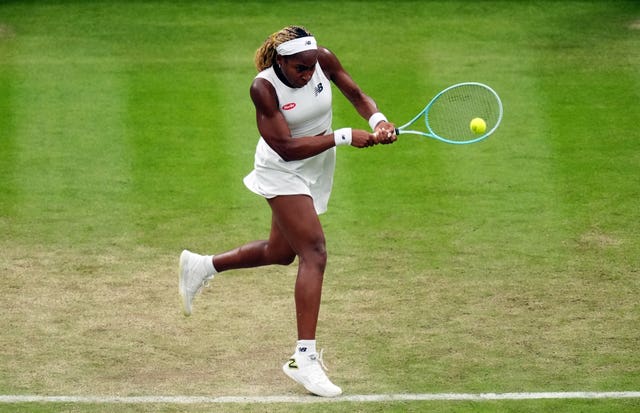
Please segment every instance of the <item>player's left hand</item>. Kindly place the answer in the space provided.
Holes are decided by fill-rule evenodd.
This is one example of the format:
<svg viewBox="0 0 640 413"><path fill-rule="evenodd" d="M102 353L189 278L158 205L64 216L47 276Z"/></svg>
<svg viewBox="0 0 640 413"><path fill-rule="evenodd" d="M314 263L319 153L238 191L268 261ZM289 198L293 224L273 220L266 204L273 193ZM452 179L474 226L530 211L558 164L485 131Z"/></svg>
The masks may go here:
<svg viewBox="0 0 640 413"><path fill-rule="evenodd" d="M395 133L395 126L391 123L383 121L377 124L375 128L375 132L377 143L384 144L389 144L394 142L397 140L397 136Z"/></svg>

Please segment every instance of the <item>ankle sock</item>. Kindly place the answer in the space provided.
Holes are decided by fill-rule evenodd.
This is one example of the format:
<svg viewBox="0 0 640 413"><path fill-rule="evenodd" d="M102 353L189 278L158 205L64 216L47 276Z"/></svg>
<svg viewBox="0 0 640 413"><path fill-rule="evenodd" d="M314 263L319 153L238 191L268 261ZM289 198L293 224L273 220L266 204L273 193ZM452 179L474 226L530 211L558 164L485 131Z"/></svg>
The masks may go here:
<svg viewBox="0 0 640 413"><path fill-rule="evenodd" d="M298 340L297 342L296 349L296 353L309 355L317 352L316 349L316 340Z"/></svg>
<svg viewBox="0 0 640 413"><path fill-rule="evenodd" d="M203 256L204 263L206 271L207 271L207 275L213 275L217 274L217 272L213 264L213 255L206 255L208 256Z"/></svg>

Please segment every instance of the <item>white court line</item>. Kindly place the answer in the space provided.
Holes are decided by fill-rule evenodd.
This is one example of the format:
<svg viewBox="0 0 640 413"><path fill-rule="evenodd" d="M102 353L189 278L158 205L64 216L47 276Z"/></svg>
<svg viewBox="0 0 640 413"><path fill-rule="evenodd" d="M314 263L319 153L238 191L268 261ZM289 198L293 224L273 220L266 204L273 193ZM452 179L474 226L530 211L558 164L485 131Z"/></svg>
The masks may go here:
<svg viewBox="0 0 640 413"><path fill-rule="evenodd" d="M358 402L455 401L525 400L554 399L615 399L640 398L640 391L622 391L620 392L545 392L523 393L480 393L476 394L460 393L397 394L363 395L345 395L333 398L323 398L309 395L299 396L222 396L218 397L196 396L49 396L27 395L0 395L0 403L10 404L21 403L77 403L100 404L243 404L296 403Z"/></svg>

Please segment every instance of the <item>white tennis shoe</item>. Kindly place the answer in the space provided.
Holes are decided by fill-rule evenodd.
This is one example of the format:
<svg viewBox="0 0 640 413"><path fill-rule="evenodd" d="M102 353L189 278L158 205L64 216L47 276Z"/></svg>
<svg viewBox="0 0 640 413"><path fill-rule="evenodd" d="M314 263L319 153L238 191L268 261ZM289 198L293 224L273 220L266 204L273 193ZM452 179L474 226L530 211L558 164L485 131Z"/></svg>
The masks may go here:
<svg viewBox="0 0 640 413"><path fill-rule="evenodd" d="M192 302L197 293L213 278L215 274L208 274L205 264L203 256L185 250L180 254L179 267L179 291L182 298L184 314L188 316L192 311Z"/></svg>
<svg viewBox="0 0 640 413"><path fill-rule="evenodd" d="M308 391L318 396L325 397L334 397L339 396L342 392L341 388L333 384L329 379L325 373L326 367L323 362L322 357L322 350L319 355L318 353L307 354L296 352L283 366L283 370L285 374L298 383L303 385Z"/></svg>

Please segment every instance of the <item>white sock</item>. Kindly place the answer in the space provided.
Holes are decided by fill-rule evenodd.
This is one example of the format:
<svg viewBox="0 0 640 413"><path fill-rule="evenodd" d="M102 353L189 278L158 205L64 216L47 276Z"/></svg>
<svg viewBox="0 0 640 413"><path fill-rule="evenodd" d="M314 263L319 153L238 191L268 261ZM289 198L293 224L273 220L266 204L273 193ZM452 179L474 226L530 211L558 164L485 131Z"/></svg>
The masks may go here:
<svg viewBox="0 0 640 413"><path fill-rule="evenodd" d="M296 349L296 353L308 355L316 353L316 340L298 340L297 342Z"/></svg>
<svg viewBox="0 0 640 413"><path fill-rule="evenodd" d="M213 265L213 255L209 255L207 256L203 256L205 268L207 272L207 275L213 275L217 274L217 271Z"/></svg>

